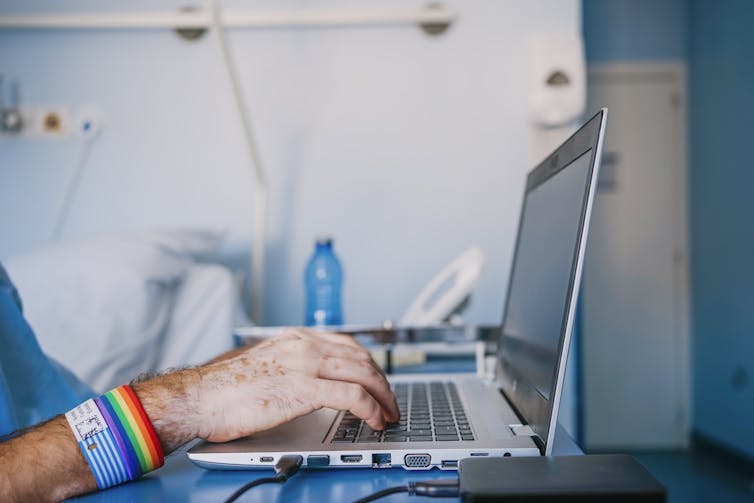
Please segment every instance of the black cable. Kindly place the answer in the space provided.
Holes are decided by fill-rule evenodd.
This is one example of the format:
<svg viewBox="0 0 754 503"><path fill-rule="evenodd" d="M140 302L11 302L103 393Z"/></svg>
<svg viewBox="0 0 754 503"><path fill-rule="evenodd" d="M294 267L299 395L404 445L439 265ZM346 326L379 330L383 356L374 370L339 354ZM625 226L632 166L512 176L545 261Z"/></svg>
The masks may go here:
<svg viewBox="0 0 754 503"><path fill-rule="evenodd" d="M403 486L397 486L379 491L355 501L354 503L366 503L371 502L391 494L407 492L409 496L448 497L459 497L459 480L457 479L445 479L422 481L412 481Z"/></svg>
<svg viewBox="0 0 754 503"><path fill-rule="evenodd" d="M226 499L224 503L232 503L243 494L250 489L256 486L267 483L282 483L286 481L282 479L276 476L272 477L265 477L256 479L244 485L234 492L230 497Z"/></svg>
<svg viewBox="0 0 754 503"><path fill-rule="evenodd" d="M223 503L232 503L247 491L256 486L267 483L285 483L291 477L297 473L303 462L303 456L297 455L285 455L280 458L274 467L276 474L272 477L265 477L256 479L249 482L238 489L228 498Z"/></svg>
<svg viewBox="0 0 754 503"><path fill-rule="evenodd" d="M407 484L403 486L397 486L381 490L372 494L355 501L354 503L368 503L389 495L392 494L404 492L409 492L409 488Z"/></svg>

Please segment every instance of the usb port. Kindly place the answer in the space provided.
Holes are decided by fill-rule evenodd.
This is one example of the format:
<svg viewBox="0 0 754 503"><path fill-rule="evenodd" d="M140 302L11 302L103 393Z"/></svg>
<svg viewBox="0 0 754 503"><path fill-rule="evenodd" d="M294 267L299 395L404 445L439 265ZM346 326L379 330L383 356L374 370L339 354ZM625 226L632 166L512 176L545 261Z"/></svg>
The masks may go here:
<svg viewBox="0 0 754 503"><path fill-rule="evenodd" d="M273 457L271 456L263 456L261 457L260 458L260 462L271 462L273 461Z"/></svg>
<svg viewBox="0 0 754 503"><path fill-rule="evenodd" d="M357 463L362 461L363 457L363 456L359 454L360 455L341 455L340 460L344 463Z"/></svg>
<svg viewBox="0 0 754 503"><path fill-rule="evenodd" d="M458 460L442 460L441 463L441 468L457 468L458 466Z"/></svg>
<svg viewBox="0 0 754 503"><path fill-rule="evenodd" d="M307 467L310 468L321 467L325 467L329 466L330 460L330 455L309 455L307 458Z"/></svg>
<svg viewBox="0 0 754 503"><path fill-rule="evenodd" d="M377 453L372 455L372 468L389 468L392 466L391 461L391 454L387 453Z"/></svg>

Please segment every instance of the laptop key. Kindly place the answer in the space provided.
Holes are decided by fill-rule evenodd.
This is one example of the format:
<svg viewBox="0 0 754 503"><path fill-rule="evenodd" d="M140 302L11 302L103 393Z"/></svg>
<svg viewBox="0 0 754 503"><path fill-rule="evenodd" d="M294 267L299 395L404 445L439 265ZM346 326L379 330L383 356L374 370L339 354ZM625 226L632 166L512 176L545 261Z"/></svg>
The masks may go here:
<svg viewBox="0 0 754 503"><path fill-rule="evenodd" d="M407 438L412 442L417 442L426 441L431 442L433 439L431 435L411 435Z"/></svg>
<svg viewBox="0 0 754 503"><path fill-rule="evenodd" d="M436 439L439 441L457 441L459 436L455 435L441 435L437 434Z"/></svg>
<svg viewBox="0 0 754 503"><path fill-rule="evenodd" d="M434 431L438 434L456 434L457 432L456 428L452 426L447 426L443 427L436 427Z"/></svg>
<svg viewBox="0 0 754 503"><path fill-rule="evenodd" d="M359 437L359 441L379 441L379 439L382 435L382 431L374 430L366 425L365 425Z"/></svg>
<svg viewBox="0 0 754 503"><path fill-rule="evenodd" d="M463 441L472 441L474 440L474 436L472 435L462 435L461 437Z"/></svg>

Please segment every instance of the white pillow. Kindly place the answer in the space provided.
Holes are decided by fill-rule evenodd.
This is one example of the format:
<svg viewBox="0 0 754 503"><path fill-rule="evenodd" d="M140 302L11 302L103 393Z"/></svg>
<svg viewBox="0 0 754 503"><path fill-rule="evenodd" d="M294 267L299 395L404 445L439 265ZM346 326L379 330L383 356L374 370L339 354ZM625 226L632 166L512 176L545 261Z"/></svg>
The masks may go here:
<svg viewBox="0 0 754 503"><path fill-rule="evenodd" d="M160 341L169 321L177 288L190 264L195 260L209 256L219 248L223 234L218 232L183 230L179 231L148 232L106 236L49 246L29 254L7 260L5 266L21 297L25 315L33 328L44 351L64 365L99 392L126 381L144 371L153 369L157 360Z"/></svg>

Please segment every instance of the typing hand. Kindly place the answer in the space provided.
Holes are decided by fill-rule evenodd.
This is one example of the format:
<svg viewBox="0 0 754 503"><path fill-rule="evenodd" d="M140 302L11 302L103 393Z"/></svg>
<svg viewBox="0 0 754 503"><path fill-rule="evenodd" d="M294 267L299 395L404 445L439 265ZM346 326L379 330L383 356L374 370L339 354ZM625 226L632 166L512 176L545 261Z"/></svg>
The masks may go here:
<svg viewBox="0 0 754 503"><path fill-rule="evenodd" d="M166 375L138 385L134 388L150 416L158 429L158 434L168 450L196 436L211 441L227 441L271 428L324 407L350 411L375 429L383 429L386 422L397 421L399 414L396 400L384 375L367 351L351 337L292 327L281 334L255 346L230 352L203 366ZM183 395L187 406L164 394L164 388L180 379L180 391L172 395ZM178 425L175 417L169 418L177 410L184 416ZM156 393L154 388L161 380L163 389ZM172 414L169 406L159 401L173 401Z"/></svg>
<svg viewBox="0 0 754 503"><path fill-rule="evenodd" d="M203 418L199 436L211 441L224 441L268 429L323 407L350 411L367 422L372 428L383 429L386 421L397 420L399 414L395 398L385 377L368 352L351 337L302 329L288 329L285 333L225 359L221 359L202 368L201 393L198 406Z"/></svg>

